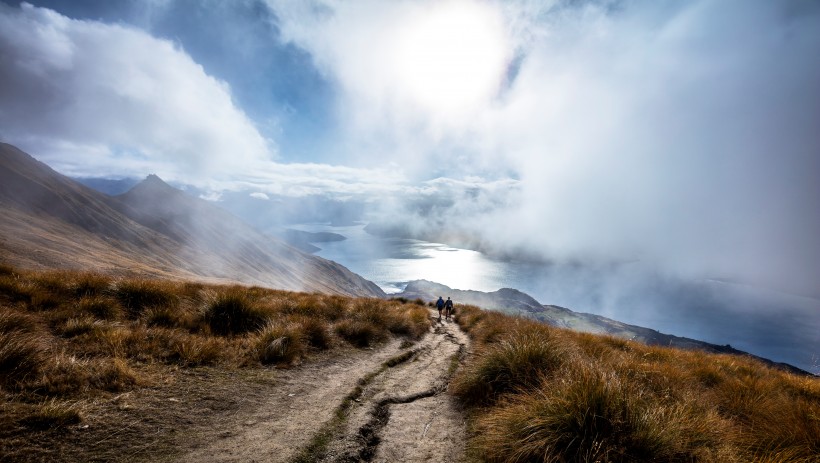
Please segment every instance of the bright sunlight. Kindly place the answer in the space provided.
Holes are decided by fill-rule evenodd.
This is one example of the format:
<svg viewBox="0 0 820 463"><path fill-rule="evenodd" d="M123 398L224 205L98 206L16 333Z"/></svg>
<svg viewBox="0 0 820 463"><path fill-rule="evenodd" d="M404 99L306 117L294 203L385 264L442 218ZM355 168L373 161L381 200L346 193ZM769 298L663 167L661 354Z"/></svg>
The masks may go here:
<svg viewBox="0 0 820 463"><path fill-rule="evenodd" d="M400 35L399 45L395 55L397 71L404 88L408 89L414 101L434 111L448 114L468 112L494 96L497 92L509 58L507 34L503 25L500 11L486 4L468 1L453 1L433 4L431 11L424 10L410 19Z"/></svg>

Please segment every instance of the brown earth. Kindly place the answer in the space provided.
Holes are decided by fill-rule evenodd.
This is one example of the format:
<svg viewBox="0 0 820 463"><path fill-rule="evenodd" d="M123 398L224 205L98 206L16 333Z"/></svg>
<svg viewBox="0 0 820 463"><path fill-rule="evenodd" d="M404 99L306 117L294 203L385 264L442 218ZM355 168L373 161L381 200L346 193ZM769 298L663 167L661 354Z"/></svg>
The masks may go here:
<svg viewBox="0 0 820 463"><path fill-rule="evenodd" d="M38 431L7 429L0 431L2 461L29 462L106 462L123 461L146 462L168 461L199 462L282 462L305 461L345 462L357 461L456 462L464 460L465 422L461 411L447 391L449 379L465 355L469 340L453 321L441 321L416 343L396 339L366 350L349 347L314 354L308 362L288 369L203 367L168 370L165 366L148 364L138 368L150 384L127 393L108 393L76 404L83 414L82 423Z"/></svg>
<svg viewBox="0 0 820 463"><path fill-rule="evenodd" d="M464 460L465 421L460 410L446 391L449 379L465 352L469 340L454 322L442 320L416 344L395 340L376 349L352 352L311 363L303 367L276 372L275 385L255 406L219 420L217 424L179 443L180 461L199 462L285 462L297 460L335 461L420 461L455 462ZM325 447L305 452L322 432L328 437Z"/></svg>
<svg viewBox="0 0 820 463"><path fill-rule="evenodd" d="M351 409L346 423L336 434L327 451L318 461L337 462L375 461L380 462L426 462L459 462L465 459L465 440L466 424L462 412L452 396L446 393L450 378L467 351L470 340L453 321L443 320L436 323L431 331L413 350L413 354L407 361L385 371L367 384Z"/></svg>

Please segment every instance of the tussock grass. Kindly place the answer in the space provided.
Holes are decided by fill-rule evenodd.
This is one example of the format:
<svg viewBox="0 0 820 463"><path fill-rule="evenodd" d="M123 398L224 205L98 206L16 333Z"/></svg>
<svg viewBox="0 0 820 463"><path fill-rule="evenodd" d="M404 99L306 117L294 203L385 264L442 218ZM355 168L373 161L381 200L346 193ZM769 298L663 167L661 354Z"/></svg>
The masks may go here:
<svg viewBox="0 0 820 463"><path fill-rule="evenodd" d="M381 329L376 325L367 321L354 319L344 319L334 324L334 330L337 335L352 345L359 347L367 347L385 338L387 330Z"/></svg>
<svg viewBox="0 0 820 463"><path fill-rule="evenodd" d="M304 341L308 347L323 350L330 348L334 341L330 329L328 321L313 317L304 315L296 315L290 318L300 326Z"/></svg>
<svg viewBox="0 0 820 463"><path fill-rule="evenodd" d="M213 295L207 306L204 316L205 321L214 333L222 335L242 334L260 329L269 318L270 313L262 308L242 287L234 286Z"/></svg>
<svg viewBox="0 0 820 463"><path fill-rule="evenodd" d="M562 334L556 331L537 330L535 326L528 329L516 329L482 351L479 355L452 384L452 391L461 397L464 402L471 405L483 405L491 403L506 393L535 387L542 377L550 375L563 366L572 361L573 351L570 345L560 339Z"/></svg>
<svg viewBox="0 0 820 463"><path fill-rule="evenodd" d="M310 357L311 353L347 345L370 346L396 334L413 340L430 328L424 307L392 301L271 290L266 288L141 279L121 279L85 272L59 271L35 272L0 264L0 393L2 414L12 420L0 419L0 423L25 424L24 428L42 430L74 425L84 419L76 403L93 403L109 394L117 394L152 384L160 371L159 378L172 378L179 368L210 366L232 368L286 367Z"/></svg>
<svg viewBox="0 0 820 463"><path fill-rule="evenodd" d="M475 460L495 462L640 462L644 461L689 462L817 462L820 450L820 378L799 377L771 368L749 358L645 345L608 336L577 333L514 317L483 312L473 307L462 307L456 318L476 342L477 353L456 376L450 389L470 408L472 435L468 446Z"/></svg>
<svg viewBox="0 0 820 463"><path fill-rule="evenodd" d="M123 318L124 314L123 309L117 300L113 298L96 295L88 295L88 293L84 293L77 302L77 311L89 314L101 320L118 320Z"/></svg>
<svg viewBox="0 0 820 463"><path fill-rule="evenodd" d="M177 289L177 285L172 282L168 282L155 280L145 280L137 279L135 280L125 280L118 283L113 291L115 297L126 311L130 318L136 318L149 308L163 306L176 305L179 301L176 293Z"/></svg>
<svg viewBox="0 0 820 463"><path fill-rule="evenodd" d="M36 406L32 412L20 420L22 424L31 428L38 429L46 429L60 427L78 423L82 421L82 413L79 404L72 402L61 401L54 399L49 399Z"/></svg>
<svg viewBox="0 0 820 463"><path fill-rule="evenodd" d="M301 324L295 323L271 322L261 331L257 344L258 360L264 364L281 363L287 364L291 363L302 356L306 348L305 335Z"/></svg>
<svg viewBox="0 0 820 463"><path fill-rule="evenodd" d="M45 345L35 334L17 331L0 332L0 384L24 381L40 372L42 365L47 357L47 351Z"/></svg>

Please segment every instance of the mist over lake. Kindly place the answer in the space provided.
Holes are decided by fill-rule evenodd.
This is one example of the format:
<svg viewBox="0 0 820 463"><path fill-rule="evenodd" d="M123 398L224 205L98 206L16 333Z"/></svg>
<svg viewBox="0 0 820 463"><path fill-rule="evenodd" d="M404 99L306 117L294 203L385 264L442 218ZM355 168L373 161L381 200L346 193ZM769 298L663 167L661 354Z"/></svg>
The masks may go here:
<svg viewBox="0 0 820 463"><path fill-rule="evenodd" d="M781 362L786 362L817 373L820 353L820 301L757 287L715 280L686 280L661 273L640 262L597 264L575 262L570 264L521 262L494 259L480 252L413 239L376 237L365 232L362 225L336 227L320 224L309 224L297 227L307 231L327 231L341 234L348 238L344 241L317 243L321 249L316 255L338 262L375 283L388 293L400 292L410 280L425 279L463 290L494 291L504 287L514 288L530 294L543 304L553 304L659 330L665 333L689 337L720 345L729 344L736 348Z"/></svg>

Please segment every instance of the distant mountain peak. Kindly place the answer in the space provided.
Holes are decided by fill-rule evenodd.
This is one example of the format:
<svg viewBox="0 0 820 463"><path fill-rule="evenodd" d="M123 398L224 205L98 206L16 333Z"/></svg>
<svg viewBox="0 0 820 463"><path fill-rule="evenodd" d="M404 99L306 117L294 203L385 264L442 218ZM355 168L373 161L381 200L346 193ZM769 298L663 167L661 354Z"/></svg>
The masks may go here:
<svg viewBox="0 0 820 463"><path fill-rule="evenodd" d="M156 197L164 197L182 192L167 183L155 174L150 174L143 180L126 192L123 196Z"/></svg>
<svg viewBox="0 0 820 463"><path fill-rule="evenodd" d="M170 188L174 189L171 186L155 174L149 174L144 180L137 185L137 186L141 185L155 187Z"/></svg>

